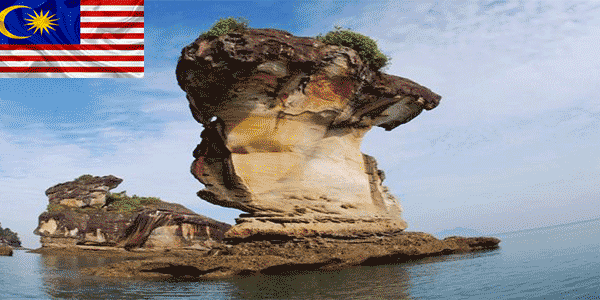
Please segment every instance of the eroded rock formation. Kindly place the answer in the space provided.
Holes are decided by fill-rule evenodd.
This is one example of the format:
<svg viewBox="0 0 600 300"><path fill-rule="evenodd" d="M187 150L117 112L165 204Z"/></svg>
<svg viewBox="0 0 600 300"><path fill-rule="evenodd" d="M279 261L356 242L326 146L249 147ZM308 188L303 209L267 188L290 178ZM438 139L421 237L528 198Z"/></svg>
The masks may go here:
<svg viewBox="0 0 600 300"><path fill-rule="evenodd" d="M34 233L41 236L40 240L43 247L72 247L78 245L113 246L124 248L178 248L198 245L208 241L219 241L223 239L225 231L229 229L230 225L199 215L181 205L162 201L156 198L130 197L123 192L110 196L109 190L116 188L123 180L114 176L97 177L89 175L84 175L73 181L59 184L46 190L50 204L47 211L39 215L39 224Z"/></svg>
<svg viewBox="0 0 600 300"><path fill-rule="evenodd" d="M12 247L21 248L21 242L19 237L17 233L12 231L8 228L2 228L2 227L0 223L0 246L4 246L4 245Z"/></svg>
<svg viewBox="0 0 600 300"><path fill-rule="evenodd" d="M106 203L106 196L108 192L118 186L123 180L112 175L100 177L96 177L89 175L84 175L75 180L59 184L46 190L45 194L48 196L50 204L61 205L72 207L78 207L93 206L97 205L101 206Z"/></svg>
<svg viewBox="0 0 600 300"><path fill-rule="evenodd" d="M12 256L13 254L13 248L10 246L4 244L0 244L0 256Z"/></svg>
<svg viewBox="0 0 600 300"><path fill-rule="evenodd" d="M233 32L216 38L200 38L183 49L176 72L179 84L186 94L193 117L205 127L201 142L193 153L192 173L206 187L197 194L213 204L240 209L246 212L237 219L237 223L226 235L231 238L243 238L255 235L290 235L294 236L335 235L351 236L400 231L408 226L401 216L401 206L382 183L385 177L373 158L360 152L361 139L374 125L390 130L411 120L423 111L435 108L442 97L408 79L371 70L351 48L325 44L314 38L296 37L284 31L269 29L247 29L243 33Z"/></svg>

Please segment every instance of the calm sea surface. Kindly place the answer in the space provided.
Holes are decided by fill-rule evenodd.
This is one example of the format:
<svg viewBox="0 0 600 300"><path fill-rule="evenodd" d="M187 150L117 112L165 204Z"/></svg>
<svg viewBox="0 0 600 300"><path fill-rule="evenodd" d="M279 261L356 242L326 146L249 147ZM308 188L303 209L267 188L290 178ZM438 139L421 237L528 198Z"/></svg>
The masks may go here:
<svg viewBox="0 0 600 300"><path fill-rule="evenodd" d="M17 251L13 257L0 257L0 299L184 299L409 299L600 299L600 220L596 220L565 225L498 235L502 239L501 248L492 251L432 258L402 264L371 267L359 267L333 272L304 272L291 275L262 275L216 281L190 282L175 282L132 280L111 280L82 276L79 272L79 268L117 261L110 258L39 255Z"/></svg>

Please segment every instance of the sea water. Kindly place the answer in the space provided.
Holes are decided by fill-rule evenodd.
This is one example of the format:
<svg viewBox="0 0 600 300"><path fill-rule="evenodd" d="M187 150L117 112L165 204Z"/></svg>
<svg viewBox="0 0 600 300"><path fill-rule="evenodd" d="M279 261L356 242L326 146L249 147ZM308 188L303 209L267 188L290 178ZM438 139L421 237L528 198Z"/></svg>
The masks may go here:
<svg viewBox="0 0 600 300"><path fill-rule="evenodd" d="M13 257L0 257L0 299L247 299L600 299L600 219L590 221L497 235L502 240L501 247L495 250L423 259L407 263L369 267L357 267L336 271L312 271L294 272L284 275L259 275L198 282L107 279L81 275L80 268L116 262L120 259L85 256L42 255L16 251Z"/></svg>

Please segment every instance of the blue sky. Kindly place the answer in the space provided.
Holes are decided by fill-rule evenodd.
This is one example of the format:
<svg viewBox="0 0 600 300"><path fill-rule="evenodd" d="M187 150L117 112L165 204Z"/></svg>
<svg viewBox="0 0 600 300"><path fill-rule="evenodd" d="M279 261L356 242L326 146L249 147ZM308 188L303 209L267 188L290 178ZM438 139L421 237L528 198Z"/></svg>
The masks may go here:
<svg viewBox="0 0 600 300"><path fill-rule="evenodd" d="M444 96L439 106L389 133L377 128L367 134L361 150L375 157L386 174L386 183L402 203L409 230L435 232L460 226L491 233L545 226L600 217L600 64L600 3L596 1L563 2L559 1L416 1L145 1L145 79L0 79L0 223L18 232L27 247L38 247L38 237L33 235L38 216L48 204L44 191L49 187L85 174L104 175L113 174L125 180L115 191L127 190L130 195L158 196L167 201L181 203L201 214L230 223L241 212L208 204L194 194L203 187L189 172L193 150L200 139L201 125L194 121L187 107L187 102L175 79L175 66L181 49L221 17L238 16L249 18L251 27L283 29L300 36L312 36L329 31L337 25L374 37L383 52L392 57L388 73L412 79Z"/></svg>

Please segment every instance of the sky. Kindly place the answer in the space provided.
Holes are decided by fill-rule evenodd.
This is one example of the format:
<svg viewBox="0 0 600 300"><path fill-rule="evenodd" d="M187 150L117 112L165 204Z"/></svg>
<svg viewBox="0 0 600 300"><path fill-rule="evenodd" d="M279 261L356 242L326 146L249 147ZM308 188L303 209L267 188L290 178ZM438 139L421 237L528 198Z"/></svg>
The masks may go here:
<svg viewBox="0 0 600 300"><path fill-rule="evenodd" d="M232 224L241 211L211 205L195 195L203 186L191 176L192 151L200 141L202 126L193 120L184 93L176 83L175 67L182 48L194 40L221 17L244 17L250 20L250 27L283 29L297 36L315 36L341 26L372 37L392 62L384 72L411 79L443 96L440 106L389 132L377 127L366 134L361 150L375 157L386 174L385 184L400 199L410 231L436 232L457 227L465 227L489 234L555 225L600 217L600 49L600 1L183 1L145 1L145 77L141 79L0 79L0 223L18 233L25 247L39 247L39 238L32 233L48 203L44 190L59 183L72 180L83 174L102 176L112 174L125 180L113 192L126 190L129 195L157 196L167 201L180 203L200 214Z"/></svg>

